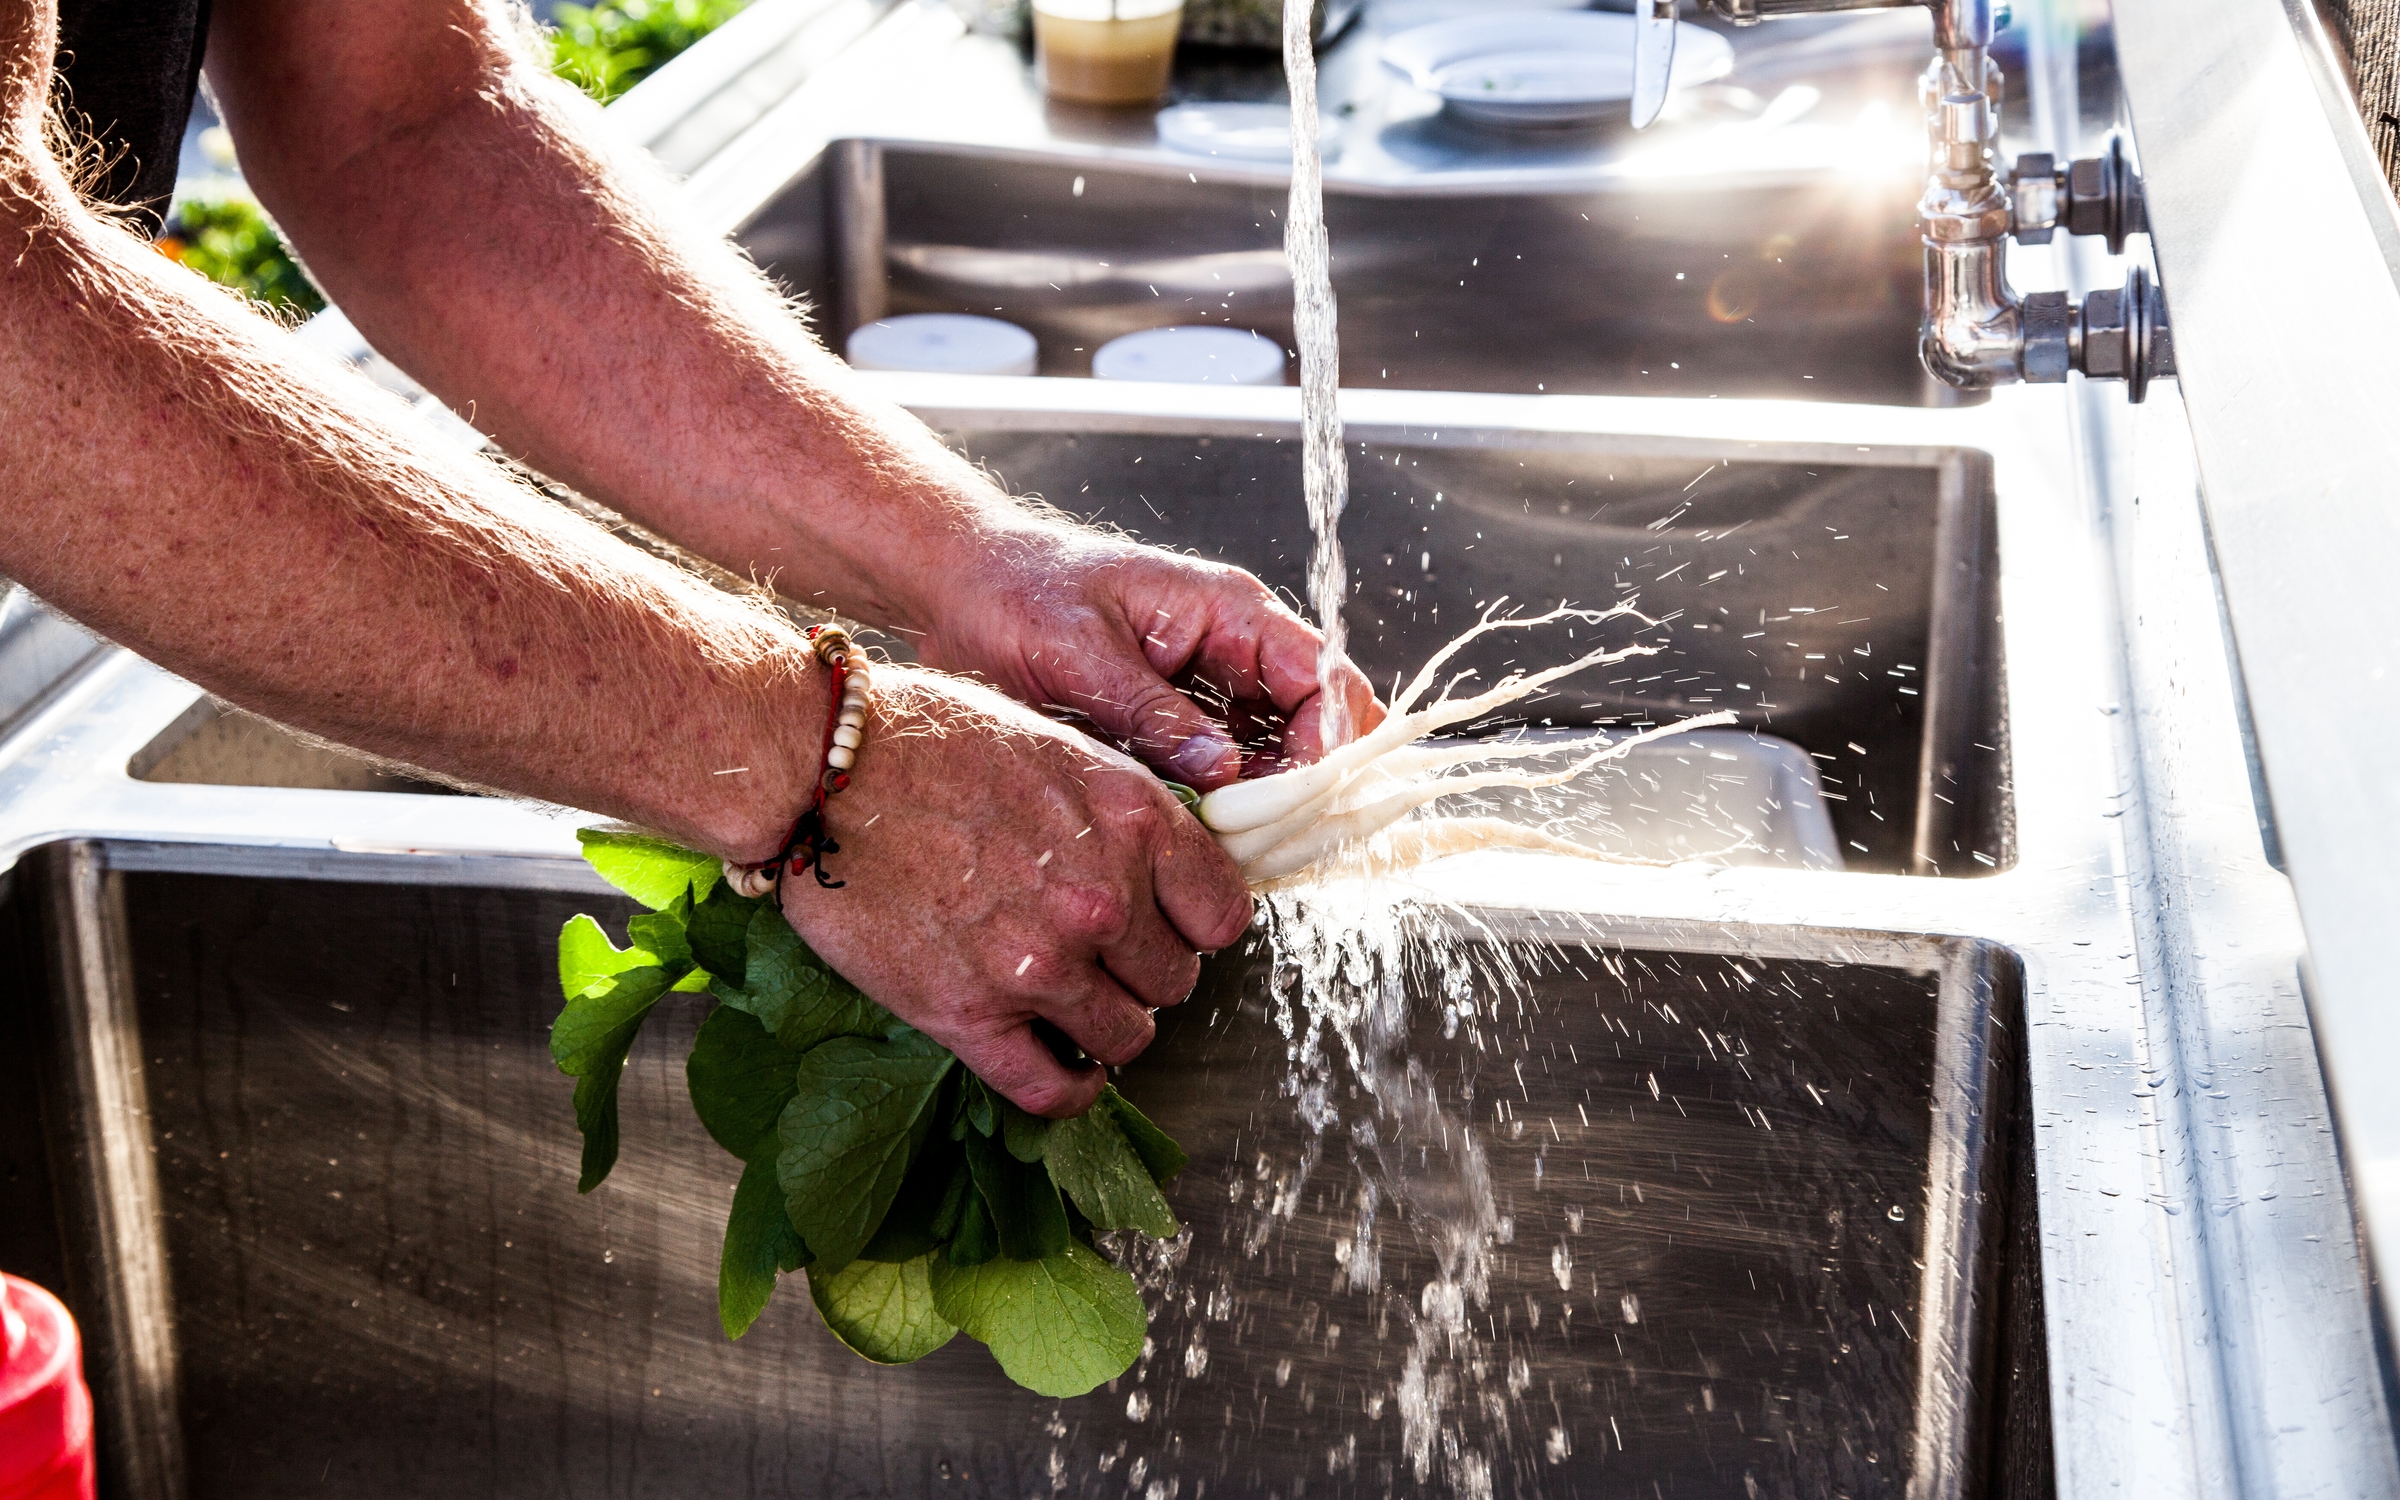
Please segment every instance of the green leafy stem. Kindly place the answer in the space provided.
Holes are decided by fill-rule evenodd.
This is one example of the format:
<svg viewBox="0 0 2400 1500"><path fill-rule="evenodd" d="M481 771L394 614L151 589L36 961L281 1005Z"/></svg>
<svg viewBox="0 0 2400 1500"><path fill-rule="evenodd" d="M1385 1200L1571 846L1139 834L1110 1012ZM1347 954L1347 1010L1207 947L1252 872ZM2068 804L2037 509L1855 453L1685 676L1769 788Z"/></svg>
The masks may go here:
<svg viewBox="0 0 2400 1500"><path fill-rule="evenodd" d="M721 881L719 862L653 838L593 829L579 834L586 859L610 882L649 910L630 919L622 948L588 915L575 916L560 933L559 972L566 1003L551 1031L552 1056L575 1083L574 1110L583 1145L579 1191L590 1192L612 1171L619 1151L618 1085L642 1022L670 994L713 996L686 1063L690 1097L703 1128L742 1163L720 1258L719 1312L727 1337L740 1338L765 1309L780 1274L803 1269L821 1319L855 1353L882 1364L910 1363L944 1346L961 1330L988 1346L1009 1378L1047 1397L1080 1396L1129 1369L1147 1335L1147 1314L1133 1278L1094 1249L1094 1233L1126 1230L1169 1239L1180 1229L1160 1189L1186 1166L1186 1153L1110 1086L1085 1116L1054 1122L1025 1113L829 968L795 933L772 900L740 897Z"/></svg>

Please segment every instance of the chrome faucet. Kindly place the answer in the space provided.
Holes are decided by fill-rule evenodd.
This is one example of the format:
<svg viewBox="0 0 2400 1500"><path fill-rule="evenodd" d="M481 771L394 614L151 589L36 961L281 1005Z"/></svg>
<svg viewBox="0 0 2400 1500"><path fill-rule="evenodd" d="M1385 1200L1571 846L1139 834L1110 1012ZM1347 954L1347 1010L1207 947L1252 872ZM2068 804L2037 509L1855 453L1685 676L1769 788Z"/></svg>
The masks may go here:
<svg viewBox="0 0 2400 1500"><path fill-rule="evenodd" d="M1927 285L1919 352L1929 372L1952 386L1974 390L2016 382L2064 382L2072 369L2096 379L2124 379L2131 401L2142 401L2151 379L2174 374L2173 346L2162 296L2143 268L2133 268L2123 289L2091 292L2078 304L2061 291L2018 295L2005 278L2005 241L2012 234L2024 244L2047 243L2056 231L2104 235L2119 254L2127 235L2147 231L2141 184L2114 138L2106 155L2058 167L2048 154L2021 155L2004 178L1996 158L2003 77L1989 55L2001 4L1994 0L1697 0L1713 14L1741 26L1777 17L1927 4L1934 12L1937 52L1920 85L1930 136L1930 175L1921 206Z"/></svg>

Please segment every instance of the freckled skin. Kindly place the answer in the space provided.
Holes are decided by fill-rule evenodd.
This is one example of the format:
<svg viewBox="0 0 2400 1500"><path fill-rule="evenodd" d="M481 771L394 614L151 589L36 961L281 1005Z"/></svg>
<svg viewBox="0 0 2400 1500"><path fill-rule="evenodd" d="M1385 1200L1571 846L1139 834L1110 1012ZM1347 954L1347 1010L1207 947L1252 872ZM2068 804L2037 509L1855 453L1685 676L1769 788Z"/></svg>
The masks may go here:
<svg viewBox="0 0 2400 1500"><path fill-rule="evenodd" d="M1203 949L1238 935L1249 904L1233 866L1135 763L1019 705L1070 705L1113 740L1203 789L1316 747L1315 635L1246 574L1089 533L1003 495L916 422L870 396L738 255L662 209L654 168L607 145L593 108L531 61L503 8L476 0L391 0L364 14L347 0L217 0L207 63L251 182L318 280L373 342L516 455L719 564L912 638L927 663L992 685L887 667L855 783L833 808L843 892L786 882L794 924L853 978L1030 1107L1060 1113L1089 1103L1098 1076L1060 1068L1027 1028L1040 1015L1110 1062L1130 1057L1150 1035L1146 1007L1181 999ZM42 134L56 34L52 0L0 0L0 472L0 571L107 635L244 706L375 754L636 823L733 859L768 858L815 782L828 703L826 676L785 623L622 545L468 454L419 448L394 403L78 203ZM1244 755L1174 684L1197 680L1231 695L1233 722L1281 726ZM1353 714L1372 723L1372 693L1351 674Z"/></svg>

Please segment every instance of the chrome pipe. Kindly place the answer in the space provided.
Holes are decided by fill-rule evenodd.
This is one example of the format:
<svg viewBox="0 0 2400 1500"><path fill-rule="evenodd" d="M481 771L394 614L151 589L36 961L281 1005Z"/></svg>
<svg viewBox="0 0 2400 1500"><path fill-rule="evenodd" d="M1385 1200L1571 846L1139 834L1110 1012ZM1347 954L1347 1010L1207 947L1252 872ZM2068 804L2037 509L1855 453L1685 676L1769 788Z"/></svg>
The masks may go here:
<svg viewBox="0 0 2400 1500"><path fill-rule="evenodd" d="M2122 291L2095 292L2078 306L2056 292L2023 299L2006 281L2005 248L2012 233L2028 243L2046 243L2057 228L2106 236L2113 254L2147 224L2140 183L2115 140L2107 156L2058 168L2047 155L2022 157L2004 177L1996 162L2003 79L1988 53L2005 8L2004 0L1699 0L1711 13L1742 26L1772 17L1925 4L1933 10L1936 52L1920 86L1929 135L1929 180L1920 208L1927 269L1919 356L1933 376L1963 390L2014 383L2064 381L2070 369L2094 378L2127 380L2130 400L2141 401L2151 379L2175 372L2162 296L2138 268Z"/></svg>

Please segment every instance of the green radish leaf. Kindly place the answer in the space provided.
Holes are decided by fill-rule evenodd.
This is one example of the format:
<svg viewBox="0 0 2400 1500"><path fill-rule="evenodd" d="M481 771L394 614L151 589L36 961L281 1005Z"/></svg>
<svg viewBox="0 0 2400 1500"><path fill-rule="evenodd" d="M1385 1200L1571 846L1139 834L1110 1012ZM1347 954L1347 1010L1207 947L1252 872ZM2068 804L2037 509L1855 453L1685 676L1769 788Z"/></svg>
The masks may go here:
<svg viewBox="0 0 2400 1500"><path fill-rule="evenodd" d="M992 1218L1001 1255L1012 1260L1035 1261L1059 1252L1070 1240L1069 1226L1060 1193L1040 1164L1025 1165L1009 1155L999 1142L971 1135L964 1144L974 1183Z"/></svg>
<svg viewBox="0 0 2400 1500"><path fill-rule="evenodd" d="M749 925L764 902L737 895L722 883L693 908L685 929L694 961L717 978L737 987L745 982Z"/></svg>
<svg viewBox="0 0 2400 1500"><path fill-rule="evenodd" d="M728 1339L738 1339L752 1325L770 1300L778 1272L797 1270L809 1264L811 1255L786 1216L772 1153L763 1152L746 1166L735 1191L721 1253L719 1290L720 1320Z"/></svg>
<svg viewBox="0 0 2400 1500"><path fill-rule="evenodd" d="M1139 1355L1147 1330L1146 1311L1133 1278L1081 1245L1071 1243L1057 1254L1033 1263L999 1258L976 1266L958 1266L938 1257L928 1265L935 1312L988 1346L1009 1378L1038 1394L1058 1399L1079 1396L1124 1373Z"/></svg>
<svg viewBox="0 0 2400 1500"><path fill-rule="evenodd" d="M790 1049L803 1053L829 1039L843 1036L881 1038L906 1029L896 1018L826 966L773 907L761 905L748 926L745 982L737 990L720 984L715 990L725 1002L758 1017Z"/></svg>
<svg viewBox="0 0 2400 1500"><path fill-rule="evenodd" d="M763 1142L774 1142L777 1120L797 1092L799 1055L783 1047L754 1017L729 1006L720 1006L701 1024L686 1065L688 1087L694 1110L713 1139L735 1156L749 1161Z"/></svg>
<svg viewBox="0 0 2400 1500"><path fill-rule="evenodd" d="M1201 800L1201 794L1195 789L1187 785L1171 781L1166 781L1162 779L1162 784L1172 792L1185 810L1196 814Z"/></svg>
<svg viewBox="0 0 2400 1500"><path fill-rule="evenodd" d="M574 1094L575 1115L583 1143L578 1192L590 1192L611 1173L619 1152L618 1088L627 1056L642 1023L674 978L666 969L652 966L627 970L595 983L588 992L569 1001L554 1023L551 1036L551 1052L561 1070L579 1079Z"/></svg>
<svg viewBox="0 0 2400 1500"><path fill-rule="evenodd" d="M931 1228L936 1244L951 1242L958 1233L969 1199L973 1192L972 1176L962 1150L952 1155L952 1172L936 1210Z"/></svg>
<svg viewBox="0 0 2400 1500"><path fill-rule="evenodd" d="M637 945L619 950L593 917L578 914L565 925L560 934L558 964L563 997L572 1002L603 981L631 969L659 966L658 956Z"/></svg>
<svg viewBox="0 0 2400 1500"><path fill-rule="evenodd" d="M629 941L654 955L658 964L681 975L691 967L693 959L686 932L686 919L671 906L668 910L638 914L628 920ZM680 901L676 905L689 905Z"/></svg>
<svg viewBox="0 0 2400 1500"><path fill-rule="evenodd" d="M1103 1230L1137 1230L1158 1239L1170 1239L1180 1231L1175 1217L1111 1109L1096 1107L1080 1117L1059 1122L1050 1134L1043 1164L1059 1189L1069 1196L1094 1227Z"/></svg>
<svg viewBox="0 0 2400 1500"><path fill-rule="evenodd" d="M619 1066L635 1029L676 977L663 967L647 966L623 971L593 985L587 992L568 1002L554 1022L551 1035L551 1052L560 1070L572 1076L584 1077L599 1071L601 1061L613 1054Z"/></svg>
<svg viewBox="0 0 2400 1500"><path fill-rule="evenodd" d="M967 1121L975 1131L988 1138L998 1129L995 1096L986 1084L979 1078L972 1078L964 1093Z"/></svg>
<svg viewBox="0 0 2400 1500"><path fill-rule="evenodd" d="M936 1135L928 1139L913 1161L900 1190L868 1245L860 1252L860 1260L896 1263L915 1259L938 1248L945 1237L934 1230L952 1182L963 1162L958 1145Z"/></svg>
<svg viewBox="0 0 2400 1500"><path fill-rule="evenodd" d="M1030 1164L1043 1160L1044 1145L1055 1122L1033 1115L1002 1097L996 1101L1003 1141L1010 1155L1020 1162Z"/></svg>
<svg viewBox="0 0 2400 1500"><path fill-rule="evenodd" d="M809 1051L798 1066L798 1092L778 1120L778 1173L791 1221L822 1262L838 1270L857 1257L880 1227L937 1115L933 1105L957 1059L926 1037L913 1033L895 1040L837 1037Z"/></svg>
<svg viewBox="0 0 2400 1500"><path fill-rule="evenodd" d="M1189 1163L1188 1156L1175 1141L1153 1123L1112 1085L1104 1085L1099 1105L1110 1111L1155 1183L1163 1186L1181 1173Z"/></svg>
<svg viewBox="0 0 2400 1500"><path fill-rule="evenodd" d="M721 861L646 835L602 829L587 829L577 832L584 857L605 880L655 912L667 908L680 897L704 898L721 877Z"/></svg>
<svg viewBox="0 0 2400 1500"><path fill-rule="evenodd" d="M861 1259L836 1272L813 1269L808 1277L811 1295L827 1327L854 1352L876 1364L897 1365L916 1361L946 1345L959 1330L935 1310L928 1254L892 1264Z"/></svg>
<svg viewBox="0 0 2400 1500"><path fill-rule="evenodd" d="M979 1265L994 1259L999 1253L997 1233L987 1204L973 1184L971 1176L962 1205L958 1227L948 1246L948 1258L951 1264L961 1266Z"/></svg>

